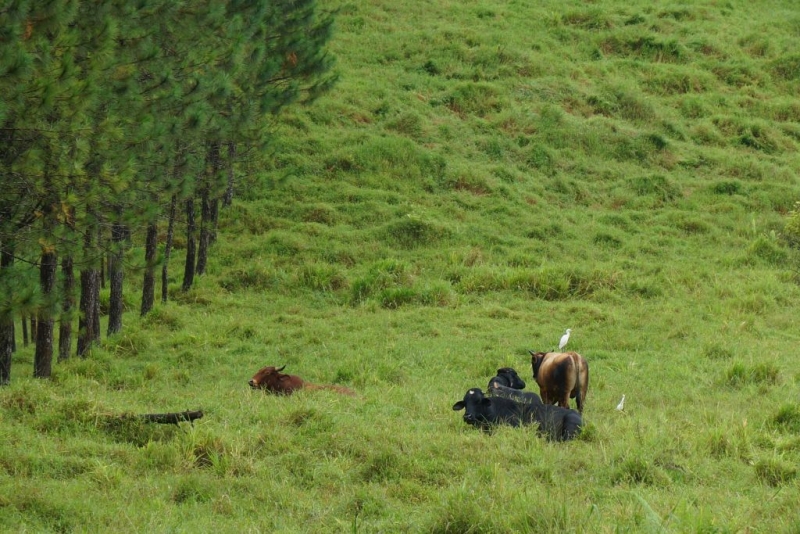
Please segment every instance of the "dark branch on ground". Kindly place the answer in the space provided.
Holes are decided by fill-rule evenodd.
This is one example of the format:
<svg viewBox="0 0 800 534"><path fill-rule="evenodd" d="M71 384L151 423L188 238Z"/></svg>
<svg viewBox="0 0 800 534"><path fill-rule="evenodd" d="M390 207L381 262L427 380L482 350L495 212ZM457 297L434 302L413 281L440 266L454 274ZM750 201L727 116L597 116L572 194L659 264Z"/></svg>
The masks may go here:
<svg viewBox="0 0 800 534"><path fill-rule="evenodd" d="M196 419L202 418L204 414L201 409L196 411L188 411L171 413L149 414L142 414L137 416L148 422L163 424L173 424L177 425L183 421L193 422Z"/></svg>

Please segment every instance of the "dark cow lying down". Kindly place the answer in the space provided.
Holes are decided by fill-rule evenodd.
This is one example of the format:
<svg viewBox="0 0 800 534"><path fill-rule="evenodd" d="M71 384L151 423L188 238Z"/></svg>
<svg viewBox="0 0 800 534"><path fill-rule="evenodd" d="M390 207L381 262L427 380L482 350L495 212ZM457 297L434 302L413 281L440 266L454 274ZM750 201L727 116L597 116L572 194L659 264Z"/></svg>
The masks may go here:
<svg viewBox="0 0 800 534"><path fill-rule="evenodd" d="M456 411L465 410L463 418L465 422L485 430L490 429L493 425L506 424L516 427L533 423L537 424L539 433L554 441L564 441L573 439L579 434L582 426L582 420L580 414L576 411L555 406L538 403L519 402L515 400L498 396L492 397L486 397L480 389L474 388L467 391L463 400L455 403L452 409ZM526 395L511 388L504 389Z"/></svg>
<svg viewBox="0 0 800 534"><path fill-rule="evenodd" d="M489 389L491 389L494 383L510 388L520 390L525 388L526 384L513 368L504 367L497 370L497 375L489 380Z"/></svg>
<svg viewBox="0 0 800 534"><path fill-rule="evenodd" d="M555 441L566 441L574 438L579 434L583 425L583 419L580 413L570 409L544 404L537 394L505 387L494 383L490 391L493 397L509 399L518 403L532 406L535 414L534 419L539 425L539 433L544 434L549 439Z"/></svg>
<svg viewBox="0 0 800 534"><path fill-rule="evenodd" d="M271 366L264 367L255 374L248 383L252 389L263 389L273 393L288 395L299 389L307 389L314 390L323 389L332 390L345 395L355 396L355 392L346 387L335 385L320 385L308 383L298 376L283 374L281 372L285 367L285 365L279 368Z"/></svg>

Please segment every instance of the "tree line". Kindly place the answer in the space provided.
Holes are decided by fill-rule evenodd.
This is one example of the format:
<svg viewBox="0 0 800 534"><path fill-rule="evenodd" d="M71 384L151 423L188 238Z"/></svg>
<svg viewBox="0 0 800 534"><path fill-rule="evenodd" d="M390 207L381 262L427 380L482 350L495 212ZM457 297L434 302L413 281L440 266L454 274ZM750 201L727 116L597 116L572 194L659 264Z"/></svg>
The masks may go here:
<svg viewBox="0 0 800 534"><path fill-rule="evenodd" d="M186 253L182 290L190 289L195 276L204 273L210 248L214 241L219 210L233 201L237 168L263 154L270 139L270 119L292 102L309 102L333 85L332 58L326 48L332 30L333 14L319 10L314 0L7 0L0 2L0 384L8 383L15 344L15 322L32 318L32 339L35 343L34 377L50 377L58 322L57 360L68 359L74 344L78 356L84 356L100 338L100 287L107 277L109 292L107 336L122 329L124 257L134 235L145 243L141 314L148 314L156 301L157 269L161 268L161 300L166 303L169 259L177 231L185 233ZM77 318L77 340L73 340L73 324Z"/></svg>

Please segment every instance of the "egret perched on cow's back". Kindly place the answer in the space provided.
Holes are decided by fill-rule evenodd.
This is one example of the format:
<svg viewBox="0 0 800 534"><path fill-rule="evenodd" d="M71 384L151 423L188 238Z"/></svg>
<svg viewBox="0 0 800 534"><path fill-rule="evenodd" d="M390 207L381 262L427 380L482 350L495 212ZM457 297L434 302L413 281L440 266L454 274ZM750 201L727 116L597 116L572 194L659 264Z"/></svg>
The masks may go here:
<svg viewBox="0 0 800 534"><path fill-rule="evenodd" d="M559 344L559 350L563 349L566 345L568 343L571 332L571 329L566 329L565 333L561 338Z"/></svg>
<svg viewBox="0 0 800 534"><path fill-rule="evenodd" d="M621 400L619 403L616 408L619 411L623 411L624 409L625 394L624 393Z"/></svg>

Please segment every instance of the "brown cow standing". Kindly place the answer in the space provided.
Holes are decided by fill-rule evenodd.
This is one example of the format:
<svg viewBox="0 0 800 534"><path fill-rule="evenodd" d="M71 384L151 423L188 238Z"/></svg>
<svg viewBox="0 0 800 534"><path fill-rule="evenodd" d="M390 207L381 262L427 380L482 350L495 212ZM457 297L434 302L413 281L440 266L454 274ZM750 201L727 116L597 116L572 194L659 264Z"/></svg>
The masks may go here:
<svg viewBox="0 0 800 534"><path fill-rule="evenodd" d="M285 366L278 368L271 366L264 367L255 374L248 383L252 389L264 389L273 393L288 395L299 389L308 389L312 390L325 389L332 390L345 395L355 396L355 392L345 387L336 385L320 385L308 383L298 376L294 375L289 375L281 373Z"/></svg>
<svg viewBox="0 0 800 534"><path fill-rule="evenodd" d="M578 411L582 413L587 393L589 377L588 364L582 356L574 352L557 353L553 352L549 353L529 351L532 357L531 363L534 378L539 385L541 398L544 404L557 404L562 407L569 408L569 398L575 398Z"/></svg>

